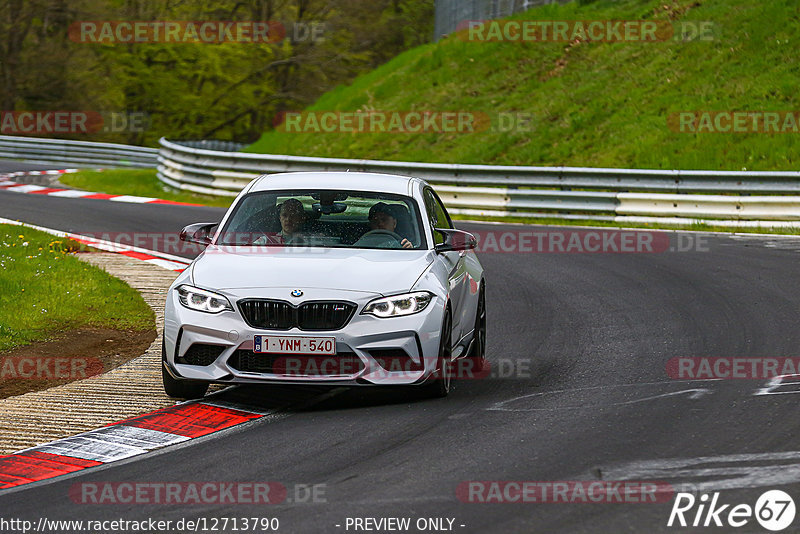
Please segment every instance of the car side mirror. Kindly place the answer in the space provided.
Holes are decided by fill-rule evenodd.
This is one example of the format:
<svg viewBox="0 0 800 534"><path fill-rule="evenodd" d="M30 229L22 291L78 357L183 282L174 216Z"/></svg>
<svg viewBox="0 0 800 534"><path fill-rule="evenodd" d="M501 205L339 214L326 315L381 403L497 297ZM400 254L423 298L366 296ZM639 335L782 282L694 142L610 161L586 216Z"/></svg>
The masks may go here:
<svg viewBox="0 0 800 534"><path fill-rule="evenodd" d="M443 239L442 243L435 244L435 252L459 251L475 249L477 245L477 239L473 234L464 231L452 229L445 229L435 228L433 232L440 234Z"/></svg>
<svg viewBox="0 0 800 534"><path fill-rule="evenodd" d="M183 241L207 245L211 243L213 236L214 230L218 225L220 223L196 223L187 226L181 230L179 237L181 241Z"/></svg>

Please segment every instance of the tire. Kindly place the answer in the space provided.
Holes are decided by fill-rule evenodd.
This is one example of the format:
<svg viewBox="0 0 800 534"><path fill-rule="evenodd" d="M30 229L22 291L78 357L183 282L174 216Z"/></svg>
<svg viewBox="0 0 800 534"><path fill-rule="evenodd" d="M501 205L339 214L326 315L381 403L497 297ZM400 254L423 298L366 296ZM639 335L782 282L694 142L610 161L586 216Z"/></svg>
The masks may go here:
<svg viewBox="0 0 800 534"><path fill-rule="evenodd" d="M486 357L486 318L485 295L485 283L481 283L478 299L478 305L474 330L474 335L469 357L472 363L472 370L476 372L482 371L485 367L487 362Z"/></svg>
<svg viewBox="0 0 800 534"><path fill-rule="evenodd" d="M445 317L443 321L437 363L437 370L442 374L432 377L429 382L422 386L425 398L444 398L451 392L452 372L450 359L452 350L452 321L449 309L445 313Z"/></svg>
<svg viewBox="0 0 800 534"><path fill-rule="evenodd" d="M166 395L172 398L185 400L202 398L210 385L206 382L192 380L178 379L174 378L169 372L166 367L166 353L164 340L162 338L162 382Z"/></svg>

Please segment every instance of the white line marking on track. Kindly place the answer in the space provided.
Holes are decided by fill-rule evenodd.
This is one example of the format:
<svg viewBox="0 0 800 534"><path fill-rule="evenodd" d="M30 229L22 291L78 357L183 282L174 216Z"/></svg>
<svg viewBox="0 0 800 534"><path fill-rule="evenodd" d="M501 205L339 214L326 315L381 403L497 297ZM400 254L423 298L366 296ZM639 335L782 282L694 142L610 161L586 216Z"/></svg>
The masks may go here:
<svg viewBox="0 0 800 534"><path fill-rule="evenodd" d="M168 270L173 270L184 269L189 265L181 263L155 258L154 259L142 260L144 261L158 266Z"/></svg>
<svg viewBox="0 0 800 534"><path fill-rule="evenodd" d="M692 458L676 458L641 460L600 468L604 480L678 480L683 487L680 491L692 490L703 492L747 488L771 487L800 482L800 450L799 451L777 452L707 456ZM773 462L772 465L763 465L767 462Z"/></svg>
<svg viewBox="0 0 800 534"><path fill-rule="evenodd" d="M174 255L146 249L139 247L123 245L78 234L57 230L0 217L0 224L7 224L35 229L60 237L64 237L84 242L96 248L113 252L130 251L137 252L170 261L179 264L179 268L184 269L190 264L192 260Z"/></svg>
<svg viewBox="0 0 800 534"><path fill-rule="evenodd" d="M18 186L11 187L4 189L7 191L11 191L19 193L28 193L33 191L37 191L47 189L47 188L43 186L33 185L20 185Z"/></svg>
<svg viewBox="0 0 800 534"><path fill-rule="evenodd" d="M255 426L273 423L291 417L291 413L284 411L290 408L308 408L349 389L344 386L298 403L289 404L266 411L258 411L246 406L214 398L231 388L226 388L208 395L201 403L257 414L262 416L203 436L191 438L119 424L94 430L65 439L19 451L15 454L33 451L38 451L58 455L98 461L100 465L2 490L5 495L33 487L80 477L89 472L96 473L102 470L138 461L141 454L148 453L149 457L163 454L179 452L184 448L219 438L221 434L241 433ZM104 434L115 435L116 441L125 436L143 442L150 442L150 446L134 447L117 443L103 443ZM165 434L164 439L173 441L155 445L159 439L159 434ZM82 452L87 445L93 448L92 454ZM186 401L175 405L191 404L197 401ZM125 448L115 451L114 446Z"/></svg>
<svg viewBox="0 0 800 534"><path fill-rule="evenodd" d="M83 434L92 438L112 443L119 443L148 450L162 447L189 440L189 437L169 433L145 428L129 426L122 424L118 424L102 428Z"/></svg>
<svg viewBox="0 0 800 534"><path fill-rule="evenodd" d="M21 451L15 454L33 451L48 453L108 463L146 453L150 451L191 440L187 437L154 430L118 424L80 434Z"/></svg>
<svg viewBox="0 0 800 534"><path fill-rule="evenodd" d="M53 175L58 175L79 172L79 169L64 169L60 170L32 171L24 171L0 174L0 186L4 190L21 193L30 193L53 188L52 186L27 185L7 180L10 178L26 176ZM144 204L162 200L154 197L145 197L130 195L107 195L102 199L117 202ZM76 190L63 190L46 193L47 196L51 196L71 198L80 198L101 194L96 192ZM168 202L162 202L160 203L171 204ZM173 204L181 204L179 201Z"/></svg>
<svg viewBox="0 0 800 534"><path fill-rule="evenodd" d="M791 375L782 375L771 378L765 387L759 389L752 395L756 396L769 395L792 394L800 393L800 389L792 389L780 391L776 391L777 389L785 386L790 388L800 386L800 375L796 374ZM795 380L784 380L789 378L794 379Z"/></svg>
<svg viewBox="0 0 800 534"><path fill-rule="evenodd" d="M661 384L679 385L688 382L697 382L716 381L720 379L711 379L707 380L681 381L658 382L634 384L627 384L596 386L582 388L568 389L531 393L495 403L484 410L491 411L516 412L543 411L586 408L592 404L582 400L571 403L567 402L561 403L557 406L530 407L524 406L517 408L508 406L512 403L530 401L538 397L541 398L561 394L578 394L592 390L605 390L619 388L629 388L649 386ZM712 390L705 388L690 388L629 400L624 400L617 402L609 402L603 405L608 406L623 406L669 397L688 394L688 398L695 400L707 395L712 394Z"/></svg>
<svg viewBox="0 0 800 534"><path fill-rule="evenodd" d="M109 198L108 200L116 202L141 203L146 203L151 202L158 199L157 198L133 196L127 195L120 195L120 196Z"/></svg>
<svg viewBox="0 0 800 534"><path fill-rule="evenodd" d="M255 409L249 406L246 406L232 402L211 400L204 400L200 403L209 406L233 410L244 411L264 416L275 413L275 409L267 410L261 410Z"/></svg>
<svg viewBox="0 0 800 534"><path fill-rule="evenodd" d="M87 191L71 190L65 190L51 193L47 196L50 196L76 198L98 194L96 193Z"/></svg>
<svg viewBox="0 0 800 534"><path fill-rule="evenodd" d="M60 455L106 463L143 454L148 450L137 447L133 447L116 443L112 443L90 438L85 434L79 435L45 444L28 450Z"/></svg>

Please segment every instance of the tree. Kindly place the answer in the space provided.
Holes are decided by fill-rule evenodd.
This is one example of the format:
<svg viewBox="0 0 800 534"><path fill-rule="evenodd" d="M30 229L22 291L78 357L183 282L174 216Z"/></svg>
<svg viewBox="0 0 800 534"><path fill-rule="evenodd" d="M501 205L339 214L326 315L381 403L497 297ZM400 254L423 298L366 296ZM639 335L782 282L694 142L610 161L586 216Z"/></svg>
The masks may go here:
<svg viewBox="0 0 800 534"><path fill-rule="evenodd" d="M250 142L271 126L277 111L303 108L326 91L382 63L407 48L428 41L433 31L433 0L351 0L343 3L330 0L202 0L190 3L155 0L0 0L0 90L4 110L79 110L150 114L150 125L147 131L98 132L90 136L96 139L153 145L161 135L176 138L215 138ZM85 21L279 21L286 30L286 37L278 42L262 43L231 42L215 43L129 42L103 43L83 42L70 33L70 26Z"/></svg>

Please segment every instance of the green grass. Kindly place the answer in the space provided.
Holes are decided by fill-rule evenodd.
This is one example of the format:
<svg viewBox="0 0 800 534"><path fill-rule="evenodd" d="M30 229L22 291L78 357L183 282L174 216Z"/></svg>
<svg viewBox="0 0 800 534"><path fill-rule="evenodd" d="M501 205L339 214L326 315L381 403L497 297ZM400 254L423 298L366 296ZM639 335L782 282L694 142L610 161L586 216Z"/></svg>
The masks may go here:
<svg viewBox="0 0 800 534"><path fill-rule="evenodd" d="M577 2L539 7L513 18L528 20L662 20L674 16L677 22L714 21L714 41L593 43L501 42L467 42L455 36L407 51L383 66L323 95L309 110L374 111L440 110L530 114L532 131L457 133L287 133L269 130L248 150L253 152L315 156L481 164L556 165L636 168L758 170L796 170L800 159L800 134L718 133L676 133L667 126L668 114L683 111L783 111L798 110L800 75L796 60L800 35L795 0L729 0L724 2L683 0L600 0L580 7Z"/></svg>
<svg viewBox="0 0 800 534"><path fill-rule="evenodd" d="M188 203L220 207L229 207L234 197L222 197L198 194L190 192L177 190L166 185L159 181L154 169L111 169L100 171L82 171L71 174L64 174L59 178L60 182L69 187L101 193L141 196Z"/></svg>
<svg viewBox="0 0 800 534"><path fill-rule="evenodd" d="M49 338L56 333L84 327L102 327L118 329L151 330L155 325L155 315L140 294L125 283L102 270L72 257L69 253L79 247L78 243L27 228L6 224L0 226L0 350L6 350L14 347Z"/></svg>

